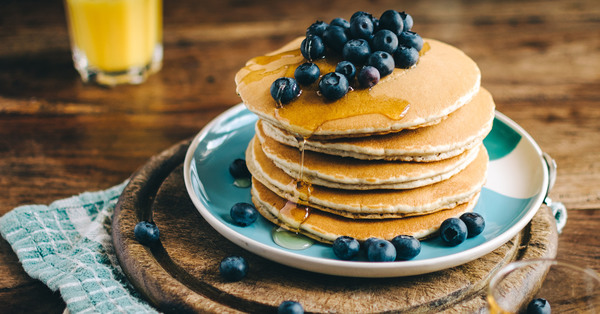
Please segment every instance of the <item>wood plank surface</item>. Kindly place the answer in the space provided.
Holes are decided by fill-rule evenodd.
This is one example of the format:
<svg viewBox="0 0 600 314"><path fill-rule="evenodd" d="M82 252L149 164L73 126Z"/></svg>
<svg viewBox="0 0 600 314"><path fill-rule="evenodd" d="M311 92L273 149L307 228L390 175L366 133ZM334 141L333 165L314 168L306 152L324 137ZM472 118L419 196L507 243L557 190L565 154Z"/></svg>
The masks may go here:
<svg viewBox="0 0 600 314"><path fill-rule="evenodd" d="M306 27L317 19L328 21L337 16L349 17L357 9L379 14L389 8L407 10L415 18L415 30L424 36L446 41L462 49L478 63L482 72L482 83L494 96L498 109L520 124L558 163L558 179L550 197L563 202L570 211L568 224L559 239L559 256L600 270L600 150L600 5L597 0L553 1L353 1L351 5L345 1L203 1L181 0L164 1L164 37L165 53L163 69L142 85L105 88L83 84L73 69L62 0L5 0L0 2L0 215L19 205L38 203L44 204L85 191L104 189L123 181L151 157L183 139L190 138L215 116L238 102L232 77L247 59L278 47L287 41L303 34ZM59 296L25 274L6 241L0 239L0 302L7 311L59 313L65 308Z"/></svg>

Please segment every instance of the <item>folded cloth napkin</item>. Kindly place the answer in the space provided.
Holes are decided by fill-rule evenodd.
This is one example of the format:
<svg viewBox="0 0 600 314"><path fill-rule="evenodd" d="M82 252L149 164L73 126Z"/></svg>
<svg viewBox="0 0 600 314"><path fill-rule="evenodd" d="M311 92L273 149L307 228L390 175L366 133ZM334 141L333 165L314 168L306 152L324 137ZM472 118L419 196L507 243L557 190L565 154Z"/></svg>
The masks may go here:
<svg viewBox="0 0 600 314"><path fill-rule="evenodd" d="M10 244L16 253L26 272L33 278L39 279L54 291L58 290L67 305L67 309L72 313L96 312L103 313L117 312L148 313L157 312L143 300L127 280L117 261L110 235L111 224L115 205L127 181L106 190L95 192L88 192L69 198L56 201L49 205L27 205L16 208L0 218L0 233Z"/></svg>

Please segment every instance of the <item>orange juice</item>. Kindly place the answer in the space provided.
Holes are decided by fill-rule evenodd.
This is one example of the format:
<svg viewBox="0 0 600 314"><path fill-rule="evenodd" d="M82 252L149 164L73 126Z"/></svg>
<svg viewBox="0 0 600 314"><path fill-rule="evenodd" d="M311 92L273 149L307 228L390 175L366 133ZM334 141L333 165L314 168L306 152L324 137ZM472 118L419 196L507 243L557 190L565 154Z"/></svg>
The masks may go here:
<svg viewBox="0 0 600 314"><path fill-rule="evenodd" d="M105 73L131 72L131 69L137 69L141 71L146 68L156 67L157 55L162 60L162 0L65 0L65 4L69 22L71 39L76 67L80 71L89 71Z"/></svg>

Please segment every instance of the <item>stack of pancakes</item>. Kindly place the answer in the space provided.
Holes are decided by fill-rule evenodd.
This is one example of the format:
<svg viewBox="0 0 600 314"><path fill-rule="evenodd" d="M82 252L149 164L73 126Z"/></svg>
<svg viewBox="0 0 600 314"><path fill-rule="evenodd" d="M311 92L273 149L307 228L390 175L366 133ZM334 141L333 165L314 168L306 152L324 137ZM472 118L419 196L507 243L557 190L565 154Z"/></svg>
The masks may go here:
<svg viewBox="0 0 600 314"><path fill-rule="evenodd" d="M492 127L495 106L491 94L480 86L480 72L476 64L460 50L436 40L426 39L418 64L409 69L396 69L372 88L351 90L344 98L333 102L324 100L313 86L301 86L302 94L290 103L281 105L272 98L269 91L271 84L279 77L292 77L296 67L306 61L299 51L301 38L270 54L252 59L236 75L237 91L247 108L259 116L255 134L246 151L246 162L253 177L252 200L260 213L275 224L323 242L332 243L338 236L350 236L362 241L370 237L390 239L398 235L411 235L421 239L433 235L445 219L473 210L486 177L488 157L482 141ZM324 74L333 70L338 60L326 58L315 62Z"/></svg>

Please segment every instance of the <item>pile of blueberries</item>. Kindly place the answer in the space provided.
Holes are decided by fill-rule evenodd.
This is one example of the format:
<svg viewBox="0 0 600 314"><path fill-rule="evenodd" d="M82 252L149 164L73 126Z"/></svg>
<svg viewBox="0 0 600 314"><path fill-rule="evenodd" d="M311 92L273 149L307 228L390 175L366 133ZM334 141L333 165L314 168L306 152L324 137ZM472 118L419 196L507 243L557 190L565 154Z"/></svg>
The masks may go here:
<svg viewBox="0 0 600 314"><path fill-rule="evenodd" d="M378 20L369 13L361 11L354 13L349 21L339 17L334 19L328 24L322 21L318 21L309 26L306 32L306 37L301 44L301 53L309 61L297 67L294 74L294 78L285 77L279 78L271 85L270 91L272 96L278 104L282 105L288 103L300 95L301 90L298 84L307 86L313 84L320 78L318 85L320 94L330 101L339 99L353 88L369 88L378 83L381 78L392 73L395 68L409 68L416 64L419 58L419 52L423 46L423 39L416 33L411 31L413 20L409 14L392 10L386 10ZM337 64L335 71L322 75L318 66L312 61L327 57L326 56L343 60Z"/></svg>

